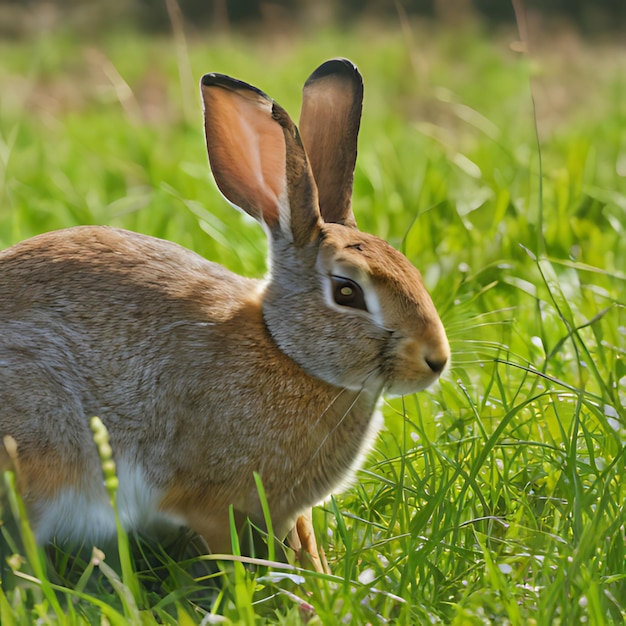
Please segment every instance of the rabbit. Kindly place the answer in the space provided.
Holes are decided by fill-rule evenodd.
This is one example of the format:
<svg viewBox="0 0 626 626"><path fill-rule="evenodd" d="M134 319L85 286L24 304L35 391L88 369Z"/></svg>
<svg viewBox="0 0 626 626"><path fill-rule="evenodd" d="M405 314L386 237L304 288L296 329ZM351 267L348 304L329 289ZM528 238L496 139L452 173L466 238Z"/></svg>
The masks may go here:
<svg viewBox="0 0 626 626"><path fill-rule="evenodd" d="M127 531L147 532L183 524L200 534L213 554L231 552L229 505L233 507L238 525L248 518L263 527L264 518L253 472L261 476L275 534L313 551L309 509L349 482L382 425L377 405L382 393L411 394L436 382L451 357L445 330L417 269L402 254L381 239L357 230L351 200L363 95L362 75L347 59L331 59L316 69L304 84L299 132L285 110L256 87L222 74L206 74L201 80L206 142L212 174L225 199L260 222L269 240L268 276L261 281L240 276L174 243L107 226L80 226L39 235L0 252L0 469L14 468L37 541L97 543L115 538L115 518L103 485L101 466L88 421L98 415L108 429L119 480L117 499L120 522Z"/></svg>

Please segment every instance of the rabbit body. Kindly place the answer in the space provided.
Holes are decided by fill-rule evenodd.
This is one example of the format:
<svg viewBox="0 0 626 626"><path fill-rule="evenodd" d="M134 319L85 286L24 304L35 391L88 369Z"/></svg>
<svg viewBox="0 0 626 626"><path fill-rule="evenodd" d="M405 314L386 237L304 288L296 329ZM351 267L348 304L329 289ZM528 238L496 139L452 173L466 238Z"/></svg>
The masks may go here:
<svg viewBox="0 0 626 626"><path fill-rule="evenodd" d="M25 499L34 504L34 522L40 541L56 538L103 540L116 532L102 485L102 471L89 428L89 416L98 415L108 427L120 474L121 514L129 530L145 529L161 519L184 522L202 534L214 551L228 549L228 505L260 522L262 517L252 472L260 472L279 536L286 534L298 513L328 495L354 464L376 423L369 423L376 397L373 393L346 392L307 374L275 345L265 325L260 304L265 284L232 273L175 244L107 227L79 227L39 236L0 253L0 293L18 295L2 302L0 313L0 433L10 433L19 444L20 479L26 484ZM71 504L80 504L86 521L76 525ZM307 461L314 456L318 471L312 472ZM326 434L331 435L316 454ZM50 507L58 499L64 506Z"/></svg>
<svg viewBox="0 0 626 626"><path fill-rule="evenodd" d="M102 470L89 426L90 417L99 416L108 429L119 478L118 502L121 521L127 530L158 531L163 525L186 524L201 534L215 553L231 549L228 509L232 503L238 523L246 517L264 523L253 473L260 473L277 536L284 537L304 510L321 500L349 478L381 425L375 407L382 390L406 394L426 387L438 378L450 355L445 332L419 274L406 258L383 241L357 230L349 203L363 84L351 63L340 59L323 64L306 82L300 134L284 111L256 88L220 75L205 75L202 83L208 151L214 176L225 197L263 223L270 242L269 277L261 281L241 277L175 244L109 227L79 227L40 235L0 252L0 469L14 467L39 540L101 541L115 535L115 520L102 483ZM17 445L12 453L7 437Z"/></svg>

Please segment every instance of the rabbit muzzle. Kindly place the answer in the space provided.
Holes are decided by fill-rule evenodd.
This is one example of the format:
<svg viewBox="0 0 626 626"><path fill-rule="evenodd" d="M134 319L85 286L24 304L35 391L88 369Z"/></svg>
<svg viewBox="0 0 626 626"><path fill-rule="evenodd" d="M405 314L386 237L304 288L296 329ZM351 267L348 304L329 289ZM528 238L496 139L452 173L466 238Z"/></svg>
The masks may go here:
<svg viewBox="0 0 626 626"><path fill-rule="evenodd" d="M436 382L445 371L450 361L450 348L443 325L436 314L415 333L394 332L389 340L383 366L386 393L393 396L406 395L424 390Z"/></svg>

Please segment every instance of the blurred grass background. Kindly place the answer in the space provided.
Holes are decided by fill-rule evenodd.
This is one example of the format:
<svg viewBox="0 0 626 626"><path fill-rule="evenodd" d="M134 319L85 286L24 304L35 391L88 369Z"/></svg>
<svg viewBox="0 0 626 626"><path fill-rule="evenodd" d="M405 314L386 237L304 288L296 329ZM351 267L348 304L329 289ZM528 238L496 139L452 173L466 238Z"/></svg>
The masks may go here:
<svg viewBox="0 0 626 626"><path fill-rule="evenodd" d="M392 242L422 271L447 328L454 353L452 369L434 390L385 404L386 428L352 487L314 512L335 578L280 579L278 573L226 568L213 611L232 623L288 623L621 624L626 618L625 516L626 368L626 48L620 32L624 8L619 2L578 3L523 6L519 26L509 3L443 2L358 5L346 3L211 3L198 15L199 3L162 3L0 2L0 248L45 230L87 223L115 225L177 241L241 273L262 276L266 247L261 229L232 210L218 195L207 165L197 84L208 70L230 74L263 88L297 118L302 82L317 65L332 56L348 56L358 65L365 79L365 102L353 201L359 226ZM140 592L129 609L125 587L101 587L88 598L74 598L69 620L176 621L208 619L194 583L169 574L162 595ZM9 561L20 584L0 597L1 621L55 615L55 605L30 576L36 556ZM65 601L73 595L65 582L56 593Z"/></svg>

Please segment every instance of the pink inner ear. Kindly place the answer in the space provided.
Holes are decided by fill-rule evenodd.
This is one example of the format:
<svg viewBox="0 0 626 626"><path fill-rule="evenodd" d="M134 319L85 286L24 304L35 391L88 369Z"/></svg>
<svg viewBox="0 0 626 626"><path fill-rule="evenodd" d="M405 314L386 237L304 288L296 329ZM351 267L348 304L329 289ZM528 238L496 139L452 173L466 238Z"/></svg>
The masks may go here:
<svg viewBox="0 0 626 626"><path fill-rule="evenodd" d="M218 187L229 201L272 228L278 225L279 203L286 195L285 141L282 127L272 118L272 102L259 94L241 88L237 90L216 85L201 87L205 106L205 131L210 164Z"/></svg>

